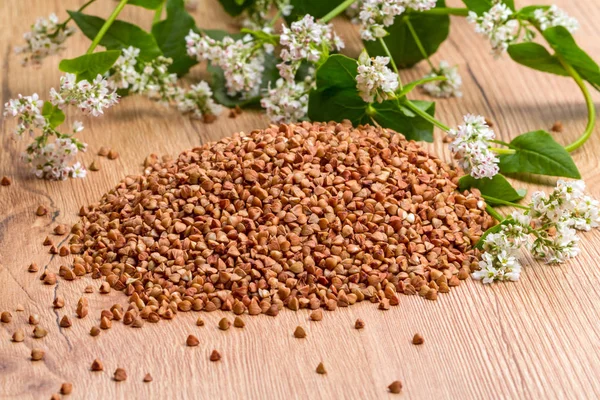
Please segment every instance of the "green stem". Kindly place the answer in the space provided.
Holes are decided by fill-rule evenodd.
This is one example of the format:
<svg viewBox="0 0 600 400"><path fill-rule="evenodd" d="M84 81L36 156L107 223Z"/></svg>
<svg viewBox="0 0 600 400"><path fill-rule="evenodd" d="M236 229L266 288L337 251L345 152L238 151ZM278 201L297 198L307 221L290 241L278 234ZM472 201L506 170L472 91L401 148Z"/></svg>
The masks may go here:
<svg viewBox="0 0 600 400"><path fill-rule="evenodd" d="M410 18L405 18L404 21L410 32L420 52L423 57L427 62L433 71L435 71L436 70L428 55L423 46L410 20Z"/></svg>
<svg viewBox="0 0 600 400"><path fill-rule="evenodd" d="M526 210L530 209L529 208L525 206L516 203L503 200L488 196L481 194L482 198L488 201L499 204L503 205L510 206Z"/></svg>
<svg viewBox="0 0 600 400"><path fill-rule="evenodd" d="M572 78L573 78L581 90L585 98L588 114L588 120L586 128L583 134L575 141L564 148L569 152L573 152L583 145L590 137L593 132L596 120L596 113L594 103L590 93L585 84L585 83L579 74L563 57L558 54L555 55Z"/></svg>
<svg viewBox="0 0 600 400"><path fill-rule="evenodd" d="M273 27L277 21L282 15L282 11L278 8L277 9L276 15L272 18L268 24L268 26L269 26Z"/></svg>
<svg viewBox="0 0 600 400"><path fill-rule="evenodd" d="M493 143L505 146L510 147L510 144L506 142L499 140L489 140L490 143Z"/></svg>
<svg viewBox="0 0 600 400"><path fill-rule="evenodd" d="M153 20L153 25L157 23L161 20L164 7L165 3L165 1L164 0L156 10L155 13Z"/></svg>
<svg viewBox="0 0 600 400"><path fill-rule="evenodd" d="M100 42L112 24L128 2L128 0L120 0L119 4L116 7L113 12L105 22L92 42L86 53L87 54L91 54Z"/></svg>
<svg viewBox="0 0 600 400"><path fill-rule="evenodd" d="M400 76L399 71L392 56L390 51L385 42L383 38L378 38L379 42L387 56L389 57L391 65L394 71L398 76L398 90L402 91L403 87Z"/></svg>
<svg viewBox="0 0 600 400"><path fill-rule="evenodd" d="M434 125L446 132L450 131L450 128L430 115L426 112L422 110L415 105L409 100L405 101L407 102L401 103L412 111Z"/></svg>
<svg viewBox="0 0 600 400"><path fill-rule="evenodd" d="M506 149L490 147L490 150L498 154L503 155L507 155L514 154L517 152L513 149Z"/></svg>
<svg viewBox="0 0 600 400"><path fill-rule="evenodd" d="M346 0L340 4L323 17L319 20L323 23L327 23L328 22L340 14L344 11L351 5L356 1L354 0Z"/></svg>
<svg viewBox="0 0 600 400"><path fill-rule="evenodd" d="M87 2L78 9L77 12L81 12L87 8L90 5L96 1L97 0L90 0ZM70 15L68 19L60 25L65 26L72 20L72 17Z"/></svg>
<svg viewBox="0 0 600 400"><path fill-rule="evenodd" d="M499 222L502 222L504 219L502 215L493 209L490 205L486 204L486 210L488 213L489 214Z"/></svg>
<svg viewBox="0 0 600 400"><path fill-rule="evenodd" d="M427 11L422 12L422 14L437 15L450 15L463 16L467 16L469 11L467 8L455 8L444 7L440 8L434 8Z"/></svg>

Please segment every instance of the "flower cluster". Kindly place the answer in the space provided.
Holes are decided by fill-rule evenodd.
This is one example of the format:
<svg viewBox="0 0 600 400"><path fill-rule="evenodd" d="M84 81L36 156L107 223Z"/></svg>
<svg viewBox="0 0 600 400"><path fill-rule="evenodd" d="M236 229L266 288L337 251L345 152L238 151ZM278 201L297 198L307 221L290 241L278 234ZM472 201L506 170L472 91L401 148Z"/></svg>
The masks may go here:
<svg viewBox="0 0 600 400"><path fill-rule="evenodd" d="M544 30L551 27L562 26L566 28L569 32L574 33L580 26L576 18L571 17L563 10L554 5L546 8L539 8L534 11L534 18L540 26L541 30Z"/></svg>
<svg viewBox="0 0 600 400"><path fill-rule="evenodd" d="M33 173L39 178L54 180L63 180L69 177L74 178L84 178L87 173L86 169L78 162L73 163L74 159L78 152L86 150L86 145L70 137L57 138L54 142L44 144L40 141L36 141L28 147L26 152L23 156L24 161L31 164ZM82 127L80 123L75 123L73 127L73 133L81 132Z"/></svg>
<svg viewBox="0 0 600 400"><path fill-rule="evenodd" d="M284 26L280 36L280 44L282 48L280 56L284 62L277 65L281 77L289 82L294 81L298 69L303 61L307 61L312 64L317 63L323 56L328 54L332 50L340 50L344 47L344 43L334 31L331 25L316 22L312 16L307 15L298 21L292 23L289 28Z"/></svg>
<svg viewBox="0 0 600 400"><path fill-rule="evenodd" d="M422 85L422 89L431 96L441 98L458 97L462 97L462 93L460 89L462 85L462 79L458 72L458 66L451 66L447 61L441 61L440 64L439 69L431 71L425 78L438 77L444 77L444 80L438 80L429 82Z"/></svg>
<svg viewBox="0 0 600 400"><path fill-rule="evenodd" d="M230 37L226 37L221 41L217 41L206 35L201 35L190 29L186 42L188 55L200 61L207 60L223 70L228 95L235 96L240 94L244 98L250 98L258 95L262 79L262 74L264 70L265 54L265 46L257 46L251 35L246 35L243 39L235 40Z"/></svg>
<svg viewBox="0 0 600 400"><path fill-rule="evenodd" d="M198 84L194 85L186 92L181 91L175 100L178 108L182 113L190 113L194 118L203 119L208 122L221 112L222 108L220 105L214 103L212 96L213 94L208 84L204 81L200 81Z"/></svg>
<svg viewBox="0 0 600 400"><path fill-rule="evenodd" d="M450 149L459 161L462 167L476 179L491 178L499 172L498 159L494 152L490 150L489 141L495 139L495 133L487 124L484 117L469 114L464 116L464 124L459 125L457 129L451 129L448 133L450 137L454 139L450 145Z"/></svg>
<svg viewBox="0 0 600 400"><path fill-rule="evenodd" d="M278 79L274 88L269 86L267 93L261 100L261 105L265 110L271 121L275 123L286 123L299 121L304 118L308 110L308 90L306 82L289 82L282 79Z"/></svg>
<svg viewBox="0 0 600 400"><path fill-rule="evenodd" d="M384 57L378 56L374 58L370 58L367 53L363 51L360 56L356 79L357 84L357 88L362 99L367 103L371 103L375 100L380 103L383 101L394 97L394 91L399 87L398 75L389 69L387 65L390 61L389 57Z"/></svg>
<svg viewBox="0 0 600 400"><path fill-rule="evenodd" d="M528 210L514 213L500 224L500 232L487 234L483 242L483 255L479 265L481 269L473 273L474 279L482 279L485 284L497 281L518 279L521 268L517 255L519 248L529 249L534 257L545 260L549 263L560 263L579 254L577 230L587 231L600 225L599 202L584 193L585 185L583 181L568 181L559 180L555 189L549 195L541 191L533 194ZM528 240L532 235L534 239L532 243Z"/></svg>
<svg viewBox="0 0 600 400"><path fill-rule="evenodd" d="M145 95L152 99L157 100L166 105L178 94L176 84L178 75L168 72L168 68L172 63L172 59L160 56L149 62L140 62L138 58L140 50L133 47L126 48L113 67L114 72L109 78L109 82L115 87L121 89L128 89L133 93Z"/></svg>
<svg viewBox="0 0 600 400"><path fill-rule="evenodd" d="M32 26L31 31L22 35L27 45L20 47L16 47L15 52L25 55L22 61L24 65L30 64L38 65L48 56L58 53L64 48L63 45L67 38L75 32L73 28L60 25L58 18L55 14L51 14L47 19L39 17Z"/></svg>
<svg viewBox="0 0 600 400"><path fill-rule="evenodd" d="M23 96L19 94L18 99L10 99L5 105L4 116L10 116L17 119L18 123L14 133L18 136L22 136L25 131L32 135L35 129L46 129L48 122L46 118L42 114L43 101L39 97L37 93L36 93L31 96Z"/></svg>
<svg viewBox="0 0 600 400"><path fill-rule="evenodd" d="M492 51L497 57L505 52L510 44L517 41L520 23L517 19L513 19L513 12L507 5L497 0L495 0L495 4L491 7L489 11L484 12L482 16L478 16L475 12L470 11L467 20L476 25L475 30L476 32L488 37L492 46Z"/></svg>
<svg viewBox="0 0 600 400"><path fill-rule="evenodd" d="M428 11L436 6L436 0L359 0L357 5L350 11L353 21L360 24L361 37L365 40L374 40L386 36L387 32L385 28L393 24L396 17L402 14L409 9L416 11Z"/></svg>
<svg viewBox="0 0 600 400"><path fill-rule="evenodd" d="M75 105L86 115L98 116L104 113L104 108L109 108L118 103L118 96L115 90L111 90L106 79L99 74L92 82L85 80L80 80L78 83L75 75L69 73L60 78L60 86L58 91L53 88L49 91L52 104L62 108L70 104Z"/></svg>

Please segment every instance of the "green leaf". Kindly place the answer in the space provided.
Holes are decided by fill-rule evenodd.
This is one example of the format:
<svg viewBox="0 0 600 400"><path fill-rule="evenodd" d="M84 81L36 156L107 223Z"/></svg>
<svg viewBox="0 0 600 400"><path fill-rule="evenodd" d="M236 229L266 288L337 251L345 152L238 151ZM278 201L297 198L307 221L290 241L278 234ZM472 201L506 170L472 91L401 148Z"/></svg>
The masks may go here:
<svg viewBox="0 0 600 400"><path fill-rule="evenodd" d="M48 101L45 101L43 105L42 111L42 115L47 119L51 127L55 128L64 122L65 118L65 115L62 110Z"/></svg>
<svg viewBox="0 0 600 400"><path fill-rule="evenodd" d="M491 179L488 178L476 179L469 175L465 175L459 179L459 190L467 190L473 188L479 189L482 194L488 197L510 202L516 202L524 198L526 192L523 190L515 190L502 174L497 174ZM490 205L495 204L493 200L486 200Z"/></svg>
<svg viewBox="0 0 600 400"><path fill-rule="evenodd" d="M344 1L342 0L291 0L289 5L293 6L292 10L289 16L285 16L285 20L289 23L294 22L308 14L312 15L316 19L321 18L327 14Z"/></svg>
<svg viewBox="0 0 600 400"><path fill-rule="evenodd" d="M559 55L579 73L581 77L591 83L598 90L600 86L600 68L596 62L583 50L578 46L570 32L565 28L561 26L548 28L543 31L543 35L555 52Z"/></svg>
<svg viewBox="0 0 600 400"><path fill-rule="evenodd" d="M448 15L434 15L418 12L409 12L400 17L397 17L394 24L386 29L390 34L383 39L389 49L392 56L398 67L404 68L409 67L424 59L406 23L409 19L419 39L420 40L426 53L430 56L435 53L441 44L448 36L449 32L450 20ZM386 54L378 40L376 41L364 41L364 44L370 56L385 56ZM438 0L437 7L445 7L445 0Z"/></svg>
<svg viewBox="0 0 600 400"><path fill-rule="evenodd" d="M256 1L254 0L218 0L224 9L229 15L233 16L237 16L242 13Z"/></svg>
<svg viewBox="0 0 600 400"><path fill-rule="evenodd" d="M187 53L185 37L189 34L190 30L198 31L195 24L194 18L185 10L183 0L167 0L167 18L153 25L152 29L152 33L159 47L162 51L165 57L169 57L173 60L173 64L169 67L169 71L180 76L188 72L191 67L197 64L196 60L189 57Z"/></svg>
<svg viewBox="0 0 600 400"><path fill-rule="evenodd" d="M132 46L140 49L140 58L145 61L150 61L163 54L162 53L152 35L137 26L127 22L115 20L102 39L99 44L109 50L123 49ZM81 30L90 40L94 40L105 21L104 19L74 11L69 11L70 15Z"/></svg>
<svg viewBox="0 0 600 400"><path fill-rule="evenodd" d="M443 76L430 76L432 77L427 77L416 80L408 83L404 85L402 90L396 94L398 97L405 96L418 86L422 85L429 82L436 81L442 81L448 79Z"/></svg>
<svg viewBox="0 0 600 400"><path fill-rule="evenodd" d="M309 99L308 117L315 121L340 121L346 118L356 125L376 122L383 127L392 129L403 134L410 140L432 140L433 126L404 107L400 101L396 99L370 105L362 100L356 88L357 61L342 55L332 55L318 68L316 77L317 89L310 92ZM416 106L433 116L435 108L434 103L421 101L412 101Z"/></svg>
<svg viewBox="0 0 600 400"><path fill-rule="evenodd" d="M107 51L88 54L72 59L63 59L59 65L59 69L64 72L76 74L77 76L77 80L81 80L85 79L90 81L96 78L98 74L103 74L111 68L119 57L122 52L118 50L111 50Z"/></svg>
<svg viewBox="0 0 600 400"><path fill-rule="evenodd" d="M474 11L476 14L481 15L485 12L489 10L493 5L493 0L463 0L463 2L467 7L470 11ZM511 10L515 11L514 0L505 0L501 1L508 6Z"/></svg>
<svg viewBox="0 0 600 400"><path fill-rule="evenodd" d="M516 154L504 155L500 156L500 170L504 173L519 173L523 172L544 175L566 177L578 179L581 177L579 172L569 153L561 145L557 143L549 133L542 130L529 132L516 137L510 143L510 147L516 150Z"/></svg>
<svg viewBox="0 0 600 400"><path fill-rule="evenodd" d="M556 56L550 54L545 47L539 44L531 42L525 42L523 43L513 44L508 47L508 52L511 58L515 61L530 68L544 72L547 72L563 76L568 76L568 74Z"/></svg>
<svg viewBox="0 0 600 400"><path fill-rule="evenodd" d="M133 5L140 6L147 9L154 10L158 9L164 2L166 0L129 0L127 4L129 5Z"/></svg>

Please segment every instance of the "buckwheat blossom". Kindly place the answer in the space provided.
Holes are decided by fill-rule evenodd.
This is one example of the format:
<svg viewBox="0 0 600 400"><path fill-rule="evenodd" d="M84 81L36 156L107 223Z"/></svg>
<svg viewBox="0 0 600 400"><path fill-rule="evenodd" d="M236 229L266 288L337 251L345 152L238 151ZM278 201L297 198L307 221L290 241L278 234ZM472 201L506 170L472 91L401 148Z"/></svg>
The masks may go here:
<svg viewBox="0 0 600 400"><path fill-rule="evenodd" d="M534 19L539 23L541 30L544 30L551 27L562 26L566 28L569 32L573 33L578 30L579 26L578 20L570 16L563 10L554 5L547 8L539 8L534 11Z"/></svg>
<svg viewBox="0 0 600 400"><path fill-rule="evenodd" d="M318 22L310 15L306 15L300 20L292 23L289 28L284 26L280 36L280 44L282 48L280 56L284 62L277 65L281 77L290 82L294 81L296 73L302 62L307 61L312 64L317 63L322 57L324 53L333 50L339 50L344 47L344 43L334 31L330 24L323 24Z"/></svg>
<svg viewBox="0 0 600 400"><path fill-rule="evenodd" d="M448 62L442 60L440 63L439 69L431 71L425 78L440 76L447 78L443 80L432 81L422 85L422 89L431 96L441 98L458 97L462 97L462 93L460 89L462 85L462 79L458 72L458 66L450 66Z"/></svg>
<svg viewBox="0 0 600 400"><path fill-rule="evenodd" d="M78 162L73 164L74 157L81 151L85 151L86 146L73 138L65 137L67 138L57 138L54 142L43 144L35 142L28 147L27 151L23 156L24 161L31 164L33 173L39 178L54 180L63 180L69 177L76 178L82 178L86 176L86 170Z"/></svg>
<svg viewBox="0 0 600 400"><path fill-rule="evenodd" d="M362 0L362 4L358 13L358 19L360 23L360 31L362 39L370 41L386 36L387 32L385 28L393 24L396 16L400 15L405 12L406 8L401 0Z"/></svg>
<svg viewBox="0 0 600 400"><path fill-rule="evenodd" d="M39 98L38 94L34 94L31 96L22 96L20 93L17 99L10 99L5 105L4 116L10 116L17 119L17 126L14 131L17 136L22 136L23 133L27 132L31 135L34 131L34 129L45 129L48 122L41 112L43 105L43 101Z"/></svg>
<svg viewBox="0 0 600 400"><path fill-rule="evenodd" d="M38 65L42 62L44 58L57 53L64 49L63 43L75 32L75 29L65 26L59 24L59 19L55 14L51 14L47 19L39 17L31 27L31 31L23 35L26 45L19 47L15 47L15 52L24 55L22 62L24 66L28 64Z"/></svg>
<svg viewBox="0 0 600 400"><path fill-rule="evenodd" d="M374 58L370 58L367 53L363 51L360 56L356 79L357 84L357 88L361 97L365 102L370 103L374 101L380 102L394 97L394 93L399 84L397 74L390 70L387 66L390 61L389 57L384 57L378 56Z"/></svg>
<svg viewBox="0 0 600 400"><path fill-rule="evenodd" d="M476 179L491 178L499 172L498 164L499 160L494 152L490 150L489 141L495 139L495 133L486 123L484 117L468 114L463 117L464 123L456 129L451 129L447 134L454 139L450 144L449 148L454 154L463 169Z"/></svg>
<svg viewBox="0 0 600 400"><path fill-rule="evenodd" d="M265 50L263 46L257 46L251 35L246 35L243 39L235 40L230 37L226 37L221 41L217 41L205 35L198 34L191 30L186 38L187 54L200 61L206 60L219 67L223 70L228 96L240 95L244 98L251 98L258 94L262 80L262 74L264 70Z"/></svg>
<svg viewBox="0 0 600 400"><path fill-rule="evenodd" d="M496 0L495 4L486 12L479 16L471 10L468 15L467 20L475 25L475 31L487 37L490 41L492 48L492 53L497 56L502 55L507 49L509 45L517 40L519 29L519 21L516 19L512 19L513 13L511 9L505 4Z"/></svg>
<svg viewBox="0 0 600 400"><path fill-rule="evenodd" d="M269 13L273 7L279 10L283 16L289 16L293 10L293 6L291 5L290 0L255 0L246 10L247 17L243 20L242 25L247 28L258 30L264 29L270 22Z"/></svg>
<svg viewBox="0 0 600 400"><path fill-rule="evenodd" d="M261 100L261 105L265 110L268 117L274 124L296 122L302 119L306 116L308 109L308 91L306 82L289 82L283 79L278 79L274 88L269 85L268 90Z"/></svg>
<svg viewBox="0 0 600 400"><path fill-rule="evenodd" d="M222 110L222 107L214 102L212 98L213 94L209 86L206 82L202 81L197 84L191 86L190 90L181 93L176 99L177 106L180 112L185 113L190 113L194 118L203 119L207 122L211 122L214 117L220 114Z"/></svg>
<svg viewBox="0 0 600 400"><path fill-rule="evenodd" d="M585 194L585 185L583 181L569 181L559 180L556 187L550 194L540 191L534 193L527 211L516 211L502 223L500 231L486 236L483 243L483 254L479 265L481 269L473 273L474 279L482 279L486 284L498 280L507 280L507 273L511 274L508 279L519 278L515 274L517 250L521 248L528 250L536 258L545 260L548 264L561 263L580 254L578 230L586 231L600 227L599 202ZM534 239L531 243L529 237Z"/></svg>
<svg viewBox="0 0 600 400"><path fill-rule="evenodd" d="M107 80L99 74L92 82L86 80L76 81L76 75L68 73L60 79L60 86L58 91L53 88L49 91L52 104L61 108L71 104L76 106L86 115L98 116L104 113L104 109L111 107L118 103L118 97L115 90L109 89Z"/></svg>

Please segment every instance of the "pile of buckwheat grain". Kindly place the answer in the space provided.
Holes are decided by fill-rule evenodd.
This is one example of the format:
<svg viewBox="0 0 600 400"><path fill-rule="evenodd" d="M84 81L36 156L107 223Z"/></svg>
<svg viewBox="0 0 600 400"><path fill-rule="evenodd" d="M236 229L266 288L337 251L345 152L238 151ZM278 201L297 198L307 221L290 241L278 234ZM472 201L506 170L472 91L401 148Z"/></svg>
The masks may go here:
<svg viewBox="0 0 600 400"><path fill-rule="evenodd" d="M494 221L484 212L485 204L476 191L459 194L456 190L459 172L394 131L368 126L354 128L348 123L300 123L242 133L182 153L177 160L160 162L154 155L147 159L145 175L127 177L96 204L80 210L81 220L72 227L70 245L63 253L75 254L73 269L61 268L60 275L69 279L92 273L93 278L105 278L104 293L113 289L127 293L130 305L125 321L171 319L178 311L222 309L242 313L276 315L285 305L293 310L344 307L363 300L379 303L381 310L400 303L398 294L418 294L432 301L466 278L477 262L472 246Z"/></svg>

